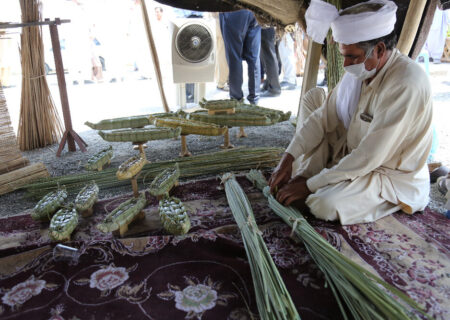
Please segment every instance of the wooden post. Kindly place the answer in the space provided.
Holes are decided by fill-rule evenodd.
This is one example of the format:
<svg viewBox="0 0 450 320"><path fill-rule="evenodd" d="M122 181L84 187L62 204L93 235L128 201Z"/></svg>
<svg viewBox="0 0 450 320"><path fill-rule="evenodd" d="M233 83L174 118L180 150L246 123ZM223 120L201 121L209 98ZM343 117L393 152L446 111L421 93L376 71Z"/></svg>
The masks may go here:
<svg viewBox="0 0 450 320"><path fill-rule="evenodd" d="M230 145L229 133L229 129L228 126L224 134L224 144L220 146L220 148L225 149L230 149L235 147L231 144Z"/></svg>
<svg viewBox="0 0 450 320"><path fill-rule="evenodd" d="M133 192L135 198L138 198L139 197L139 193L137 181L137 175L135 176L131 179L132 188Z"/></svg>
<svg viewBox="0 0 450 320"><path fill-rule="evenodd" d="M403 54L408 55L410 51L417 33L427 0L418 0L416 1L410 1L408 9L406 15L397 46L396 46Z"/></svg>
<svg viewBox="0 0 450 320"><path fill-rule="evenodd" d="M240 127L239 129L239 133L237 134L237 138L244 138L249 136L245 133L244 128L245 127Z"/></svg>
<svg viewBox="0 0 450 320"><path fill-rule="evenodd" d="M158 57L156 48L152 34L150 22L148 16L145 0L140 1L141 5L142 13L146 32L152 57L153 57L153 63L154 67L161 98L165 112L170 112L167 101L165 95L162 81L162 77L160 69L160 65Z"/></svg>
<svg viewBox="0 0 450 320"><path fill-rule="evenodd" d="M317 78L319 67L321 52L322 45L313 41L311 38L309 38L308 45L304 75L302 86L301 95L297 115L299 115L302 103L302 100L305 94L311 89L316 87L317 82ZM297 128L301 127L297 122Z"/></svg>
<svg viewBox="0 0 450 320"><path fill-rule="evenodd" d="M186 135L181 135L181 149L180 156L183 157L188 157L193 155L188 151L186 140Z"/></svg>
<svg viewBox="0 0 450 320"><path fill-rule="evenodd" d="M56 154L59 158L67 140L68 150L72 152L76 151L75 141L79 146L84 153L86 150L87 143L83 141L81 137L73 130L69 105L66 84L64 74L64 70L57 26L62 21L57 17L54 24L49 24L51 38L56 71L57 78L62 108L65 127L65 131ZM45 20L49 22L49 19Z"/></svg>

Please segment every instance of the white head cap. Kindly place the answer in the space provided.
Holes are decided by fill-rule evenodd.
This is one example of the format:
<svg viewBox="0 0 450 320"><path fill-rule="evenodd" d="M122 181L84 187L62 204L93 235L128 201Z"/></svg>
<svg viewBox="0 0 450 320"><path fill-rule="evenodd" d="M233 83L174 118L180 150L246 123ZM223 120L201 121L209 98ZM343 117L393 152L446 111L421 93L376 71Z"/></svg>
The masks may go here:
<svg viewBox="0 0 450 320"><path fill-rule="evenodd" d="M307 26L307 33L315 42L322 43L331 25L334 41L344 44L351 44L376 39L388 35L393 31L396 20L396 14L397 6L393 1L385 0L370 0L345 9L345 11L364 5L371 4L381 4L381 8L376 11L363 12L352 14L340 15L335 6L326 2L319 0L312 0L308 8L305 15Z"/></svg>

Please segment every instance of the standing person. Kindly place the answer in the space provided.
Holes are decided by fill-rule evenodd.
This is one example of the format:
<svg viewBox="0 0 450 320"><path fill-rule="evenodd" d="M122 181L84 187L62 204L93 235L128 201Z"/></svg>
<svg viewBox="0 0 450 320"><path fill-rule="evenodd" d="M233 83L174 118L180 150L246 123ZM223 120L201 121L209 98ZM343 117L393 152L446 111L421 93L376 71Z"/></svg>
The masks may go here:
<svg viewBox="0 0 450 320"><path fill-rule="evenodd" d="M260 73L260 57L261 28L258 24L252 12L248 10L242 10L238 11L221 13L219 15L223 39L224 39L225 49L229 70L229 78L230 98L242 101L243 97L242 85L243 81L243 73L242 60L246 60L248 67L248 89L249 93L246 99L252 104L257 104L259 97Z"/></svg>
<svg viewBox="0 0 450 320"><path fill-rule="evenodd" d="M275 27L270 27L268 28L261 28L261 49L260 56L266 75L266 79L265 79L262 87L263 91L260 96L263 97L273 97L281 95L281 88L279 80L279 69L276 51L275 46Z"/></svg>
<svg viewBox="0 0 450 320"><path fill-rule="evenodd" d="M285 32L284 33L279 42L278 47L278 51L280 56L282 67L283 75L283 79L280 83L281 89L290 90L294 90L296 87L296 76L295 63L294 46L294 42L291 33Z"/></svg>
<svg viewBox="0 0 450 320"><path fill-rule="evenodd" d="M432 23L425 45L425 47L433 61L433 63L437 64L441 62L441 58L444 50L447 33L448 25L450 22L449 16L450 14L449 10L441 11L438 4L435 12Z"/></svg>
<svg viewBox="0 0 450 320"><path fill-rule="evenodd" d="M333 5L319 0L312 0L305 15L309 34L315 42L323 42L331 23L334 40L339 43L339 49L344 58L344 68L346 72L336 87L326 97L323 88L314 88L308 92L303 100L299 124L295 135L271 177L269 184L272 191L278 190L276 197L278 201L286 205L294 204L305 209L305 204L315 217L326 220L338 220L343 224L371 222L400 210L410 214L424 209L428 202L430 183L426 160L431 149L432 95L428 77L419 65L395 49L396 35L394 30L397 6L393 1L373 0L355 5L339 12ZM323 17L333 17L328 21L324 21Z"/></svg>
<svg viewBox="0 0 450 320"><path fill-rule="evenodd" d="M215 79L217 84L217 88L224 91L229 91L228 79L229 73L228 65L227 63L224 43L221 30L219 17L219 13L212 13L212 17L213 17L216 24L216 54L215 75Z"/></svg>

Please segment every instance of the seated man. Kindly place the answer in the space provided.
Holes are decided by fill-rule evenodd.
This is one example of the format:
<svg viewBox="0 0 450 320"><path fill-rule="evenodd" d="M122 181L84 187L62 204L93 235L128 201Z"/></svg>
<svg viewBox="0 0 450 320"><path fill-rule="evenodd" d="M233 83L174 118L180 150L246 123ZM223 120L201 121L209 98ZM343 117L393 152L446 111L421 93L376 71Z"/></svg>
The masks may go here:
<svg viewBox="0 0 450 320"><path fill-rule="evenodd" d="M350 7L338 13L334 6L319 0L312 0L306 14L309 35L317 42L322 42L328 29L323 27L323 16L334 16L331 25L334 39L339 43L339 49L344 58L345 74L337 86L325 97L324 89L316 88L308 92L303 99L295 135L269 181L272 192L277 191L276 197L279 202L288 205L307 205L314 216L326 220L339 220L343 224L370 222L400 210L410 214L423 209L428 204L429 188L429 176L426 164L432 141L431 123L432 119L432 98L429 80L421 68L413 61L395 49L395 35L393 31L396 18L396 6L394 2L385 0L373 0Z"/></svg>

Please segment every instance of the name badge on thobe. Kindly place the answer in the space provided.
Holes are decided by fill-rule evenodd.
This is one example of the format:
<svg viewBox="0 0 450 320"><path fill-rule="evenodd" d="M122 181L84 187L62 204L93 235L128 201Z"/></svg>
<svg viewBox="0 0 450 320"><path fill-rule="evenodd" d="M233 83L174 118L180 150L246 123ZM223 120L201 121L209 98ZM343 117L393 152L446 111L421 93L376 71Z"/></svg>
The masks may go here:
<svg viewBox="0 0 450 320"><path fill-rule="evenodd" d="M360 119L363 121L368 122L372 122L373 118L374 117L366 113L361 113L360 115Z"/></svg>

